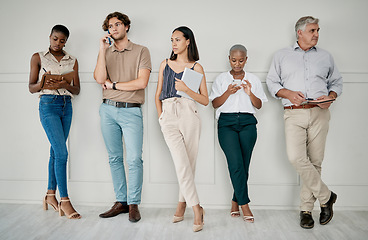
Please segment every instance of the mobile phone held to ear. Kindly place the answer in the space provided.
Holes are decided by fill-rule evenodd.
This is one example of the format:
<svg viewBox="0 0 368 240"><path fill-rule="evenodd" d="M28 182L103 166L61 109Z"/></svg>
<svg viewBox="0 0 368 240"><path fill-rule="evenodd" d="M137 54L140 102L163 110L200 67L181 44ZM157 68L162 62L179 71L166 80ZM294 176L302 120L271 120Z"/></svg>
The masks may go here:
<svg viewBox="0 0 368 240"><path fill-rule="evenodd" d="M108 42L110 46L112 43L111 39L112 38L108 37ZM108 34L110 34L109 30L108 29Z"/></svg>

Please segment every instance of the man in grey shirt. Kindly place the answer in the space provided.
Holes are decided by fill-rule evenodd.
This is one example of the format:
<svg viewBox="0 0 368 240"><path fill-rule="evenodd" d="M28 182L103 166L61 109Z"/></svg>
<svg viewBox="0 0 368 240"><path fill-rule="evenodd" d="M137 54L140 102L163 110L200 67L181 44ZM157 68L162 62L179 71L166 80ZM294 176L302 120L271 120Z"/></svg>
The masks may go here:
<svg viewBox="0 0 368 240"><path fill-rule="evenodd" d="M321 179L321 167L324 156L325 144L329 125L330 115L329 108L331 104L342 92L342 78L331 55L325 50L316 47L319 36L319 19L309 16L299 18L295 26L297 41L293 46L279 50L275 55L266 80L268 88L272 96L282 100L284 108L285 133L288 158L299 174L302 180L300 196L301 200L300 209L300 227L305 228L313 228L314 222L311 213L315 202L317 198L321 204L320 224L325 225L333 218L333 206L338 196L331 191Z"/></svg>

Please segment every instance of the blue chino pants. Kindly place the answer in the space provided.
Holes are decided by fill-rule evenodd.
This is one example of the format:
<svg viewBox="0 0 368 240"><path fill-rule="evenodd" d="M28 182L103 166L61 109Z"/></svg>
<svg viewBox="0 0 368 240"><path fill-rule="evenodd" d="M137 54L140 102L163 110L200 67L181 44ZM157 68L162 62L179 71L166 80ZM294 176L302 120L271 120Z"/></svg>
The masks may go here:
<svg viewBox="0 0 368 240"><path fill-rule="evenodd" d="M137 107L127 108L119 108L102 103L100 107L101 128L104 140L109 157L109 163L112 176L114 190L117 202L126 202L129 204L140 204L143 179L143 163L142 156L143 134L143 120L141 108ZM127 189L127 183L123 159L123 138L125 143L126 155L126 161L128 165L129 175L128 173L129 189Z"/></svg>

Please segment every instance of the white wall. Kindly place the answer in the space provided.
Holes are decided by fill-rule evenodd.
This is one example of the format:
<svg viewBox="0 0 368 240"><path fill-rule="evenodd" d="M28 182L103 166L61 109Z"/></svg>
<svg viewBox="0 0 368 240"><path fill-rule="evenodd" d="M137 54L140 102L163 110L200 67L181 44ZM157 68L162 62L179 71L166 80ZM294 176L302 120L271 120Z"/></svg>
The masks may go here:
<svg viewBox="0 0 368 240"><path fill-rule="evenodd" d="M346 208L368 209L367 141L368 129L365 123L368 116L366 97L368 90L368 54L366 25L368 21L368 0L350 0L303 1L291 0L275 1L269 0L251 1L247 0L231 1L115 1L65 1L61 2L14 0L0 2L1 53L0 62L0 202L40 203L47 186L47 168L49 145L38 118L38 96L28 93L29 60L34 52L44 50L49 46L48 37L52 26L59 23L66 25L72 32L65 49L77 57L80 65L81 93L73 100L74 116L68 144L70 156L68 170L70 196L75 204L110 205L114 198L107 156L100 130L98 110L101 100L101 90L92 77L98 50L98 40L103 33L101 25L106 15L115 10L128 14L132 21L130 40L149 47L152 57L153 69L146 93L146 103L143 108L144 114L144 181L142 205L159 207L174 206L177 200L178 187L173 164L159 128L153 99L157 82L157 73L160 62L169 55L171 31L177 26L187 25L194 31L200 53L200 62L205 68L209 89L215 77L221 72L228 70L227 51L232 44L243 43L249 50L249 62L246 67L247 71L255 73L264 82L273 54L279 49L294 43L294 25L299 17L307 15L319 16L321 28L319 46L331 52L344 78L344 93L331 108L332 117L328 137L324 164L323 179L338 195L337 207ZM267 91L270 101L256 114L258 119L258 139L253 156L250 171L250 194L253 206L263 208L295 208L299 202L299 178L286 158L282 118L283 110L280 102L270 97ZM213 107L199 107L203 125L196 179L201 203L208 207L221 208L229 206L232 192L225 159L218 143Z"/></svg>

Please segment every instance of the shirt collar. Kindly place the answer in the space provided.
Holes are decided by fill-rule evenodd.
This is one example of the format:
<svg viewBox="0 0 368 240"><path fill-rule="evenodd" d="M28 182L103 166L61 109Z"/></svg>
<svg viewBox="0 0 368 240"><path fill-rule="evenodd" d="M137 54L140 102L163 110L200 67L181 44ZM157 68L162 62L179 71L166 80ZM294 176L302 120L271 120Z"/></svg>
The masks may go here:
<svg viewBox="0 0 368 240"><path fill-rule="evenodd" d="M227 73L229 77L228 79L232 81L234 80L233 75L229 72L232 70L228 70L230 71L227 71ZM247 72L243 69L245 73L245 74L242 80L248 79L247 78Z"/></svg>
<svg viewBox="0 0 368 240"><path fill-rule="evenodd" d="M73 58L70 54L63 50L62 50L65 55L62 59L73 59ZM51 54L49 49L46 49L48 50L44 52L43 55L44 56L51 55L53 54Z"/></svg>
<svg viewBox="0 0 368 240"><path fill-rule="evenodd" d="M295 42L294 46L293 47L294 50L299 50L303 51L305 50L301 49L298 43L299 42ZM305 52L311 51L312 50L317 51L317 47L315 46L314 46L307 51Z"/></svg>
<svg viewBox="0 0 368 240"><path fill-rule="evenodd" d="M122 52L126 50L131 51L133 48L133 43L129 40L128 39L128 43L126 47L122 50L121 51L116 48L115 44L112 45L111 50L113 52Z"/></svg>

